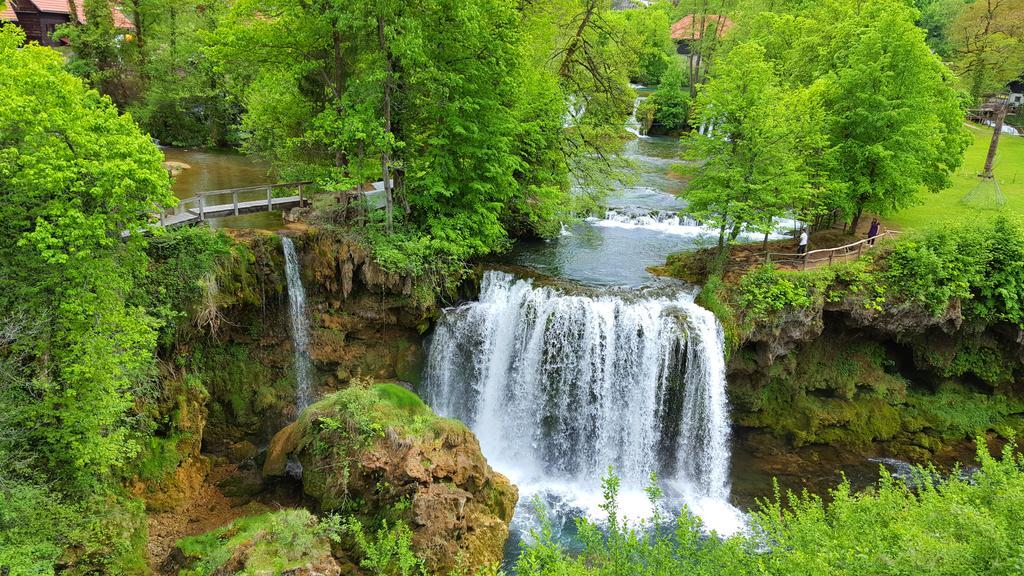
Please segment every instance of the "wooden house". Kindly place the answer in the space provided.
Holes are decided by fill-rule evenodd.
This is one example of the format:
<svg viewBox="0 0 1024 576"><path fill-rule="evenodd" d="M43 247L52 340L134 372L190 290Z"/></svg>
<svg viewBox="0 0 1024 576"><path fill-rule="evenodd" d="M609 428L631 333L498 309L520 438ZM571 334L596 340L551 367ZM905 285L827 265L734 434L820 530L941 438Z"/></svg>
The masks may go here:
<svg viewBox="0 0 1024 576"><path fill-rule="evenodd" d="M84 22L85 18L83 6L84 0L0 0L0 21L13 22L24 30L28 41L50 46L60 45L60 41L54 38L56 26L70 22ZM133 29L131 21L116 7L112 5L111 9L115 27L125 30Z"/></svg>

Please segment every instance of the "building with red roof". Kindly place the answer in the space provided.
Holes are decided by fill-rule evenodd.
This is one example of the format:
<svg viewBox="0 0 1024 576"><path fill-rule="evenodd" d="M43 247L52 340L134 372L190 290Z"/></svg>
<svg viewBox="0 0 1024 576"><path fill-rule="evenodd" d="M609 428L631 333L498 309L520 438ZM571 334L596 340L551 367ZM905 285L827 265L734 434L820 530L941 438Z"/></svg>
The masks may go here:
<svg viewBox="0 0 1024 576"><path fill-rule="evenodd" d="M60 41L53 38L56 26L73 21L85 22L84 0L0 0L0 21L13 22L23 29L29 42L34 41L44 45L59 45ZM113 4L111 7L114 24L116 28L127 30L133 29L132 22Z"/></svg>
<svg viewBox="0 0 1024 576"><path fill-rule="evenodd" d="M690 54L692 43L698 42L712 30L716 38L721 38L734 26L733 22L723 15L715 14L698 15L690 14L673 24L671 30L671 37L677 44L679 54Z"/></svg>

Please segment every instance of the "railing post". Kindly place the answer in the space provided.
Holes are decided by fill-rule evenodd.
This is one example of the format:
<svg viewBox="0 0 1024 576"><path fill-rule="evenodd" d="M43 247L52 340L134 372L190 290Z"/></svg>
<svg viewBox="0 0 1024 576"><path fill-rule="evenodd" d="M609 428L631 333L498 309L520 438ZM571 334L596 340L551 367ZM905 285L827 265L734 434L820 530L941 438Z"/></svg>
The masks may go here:
<svg viewBox="0 0 1024 576"><path fill-rule="evenodd" d="M199 202L199 213L200 221L205 221L205 197L200 195L198 198Z"/></svg>
<svg viewBox="0 0 1024 576"><path fill-rule="evenodd" d="M239 207L238 190L234 190L232 195L233 199L233 211L235 216L239 215Z"/></svg>
<svg viewBox="0 0 1024 576"><path fill-rule="evenodd" d="M267 212L272 211L272 186L268 186L267 189Z"/></svg>
<svg viewBox="0 0 1024 576"><path fill-rule="evenodd" d="M809 252L805 252L803 256L802 270L806 270L807 265L809 257Z"/></svg>
<svg viewBox="0 0 1024 576"><path fill-rule="evenodd" d="M304 201L304 188L302 183L298 183L299 199L299 208L303 207Z"/></svg>
<svg viewBox="0 0 1024 576"><path fill-rule="evenodd" d="M829 265L832 265L833 263L834 251L830 251L829 254Z"/></svg>

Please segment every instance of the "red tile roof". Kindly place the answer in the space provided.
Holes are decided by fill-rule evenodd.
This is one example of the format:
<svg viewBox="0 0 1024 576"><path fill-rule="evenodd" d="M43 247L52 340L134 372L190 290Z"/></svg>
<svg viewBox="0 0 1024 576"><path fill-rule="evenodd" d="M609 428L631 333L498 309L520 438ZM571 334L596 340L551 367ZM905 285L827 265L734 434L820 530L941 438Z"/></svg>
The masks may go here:
<svg viewBox="0 0 1024 576"><path fill-rule="evenodd" d="M716 26L716 36L721 37L725 35L735 24L723 15L711 14L704 16L704 23L703 30L699 30L698 27L699 18L695 23L695 15L691 14L678 21L672 25L671 35L674 40L699 40L711 25Z"/></svg>
<svg viewBox="0 0 1024 576"><path fill-rule="evenodd" d="M71 15L70 0L21 0L24 2L29 2L35 5L40 12ZM112 5L111 9L115 28L128 29L134 28L131 22L118 7ZM85 22L84 7L85 0L76 0L75 4L78 20ZM13 11L8 8L0 12L0 19L6 19L7 13L10 12L12 16L11 21L17 20L13 15Z"/></svg>
<svg viewBox="0 0 1024 576"><path fill-rule="evenodd" d="M0 0L0 21L17 22L17 17L13 10L6 0Z"/></svg>

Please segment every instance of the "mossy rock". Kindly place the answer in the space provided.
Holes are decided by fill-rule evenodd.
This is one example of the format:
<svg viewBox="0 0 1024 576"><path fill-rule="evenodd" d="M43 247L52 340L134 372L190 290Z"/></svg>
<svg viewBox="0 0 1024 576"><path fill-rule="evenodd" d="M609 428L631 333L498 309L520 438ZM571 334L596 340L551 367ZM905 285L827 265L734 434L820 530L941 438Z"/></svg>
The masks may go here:
<svg viewBox="0 0 1024 576"><path fill-rule="evenodd" d="M424 558L431 573L445 574L458 567L471 571L500 562L510 522L518 496L516 488L488 465L473 434L460 422L437 417L416 394L394 383L356 385L324 398L304 411L296 425L302 434L295 452L303 467L303 490L319 503L321 510L355 514L372 524L385 517L405 521L413 530L413 549Z"/></svg>
<svg viewBox="0 0 1024 576"><path fill-rule="evenodd" d="M216 574L258 575L283 573L331 576L340 574L340 568L331 553L330 541L318 528L318 519L304 509L287 509L271 513L241 518L226 526L201 535L182 539L162 571L166 573L177 573L183 576L212 576Z"/></svg>

